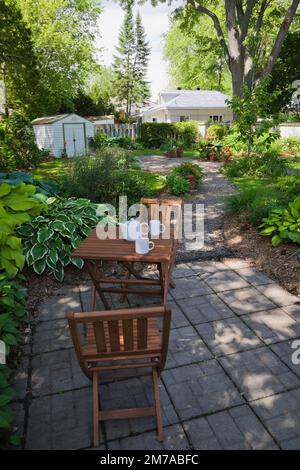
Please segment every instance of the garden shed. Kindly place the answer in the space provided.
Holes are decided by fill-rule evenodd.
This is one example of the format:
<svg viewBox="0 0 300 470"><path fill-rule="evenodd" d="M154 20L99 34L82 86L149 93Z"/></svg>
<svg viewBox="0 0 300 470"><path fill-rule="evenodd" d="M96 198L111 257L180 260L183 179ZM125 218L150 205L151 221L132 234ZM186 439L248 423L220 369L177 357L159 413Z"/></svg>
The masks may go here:
<svg viewBox="0 0 300 470"><path fill-rule="evenodd" d="M69 157L85 155L88 151L89 147L89 139L94 137L94 124L82 117L76 114L60 114L62 115L51 116L38 118L32 121L33 127L38 148L49 150L54 157L59 158L65 153Z"/></svg>

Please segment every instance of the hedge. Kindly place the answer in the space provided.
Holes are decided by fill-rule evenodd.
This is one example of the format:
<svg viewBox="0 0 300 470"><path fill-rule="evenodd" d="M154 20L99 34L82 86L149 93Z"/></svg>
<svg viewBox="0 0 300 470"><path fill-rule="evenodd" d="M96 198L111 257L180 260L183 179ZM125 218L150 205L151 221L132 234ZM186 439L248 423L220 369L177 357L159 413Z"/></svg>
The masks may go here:
<svg viewBox="0 0 300 470"><path fill-rule="evenodd" d="M194 143L195 143L199 135L198 124L196 121L185 122L163 123L152 122L142 123L140 127L140 138L145 147L150 147L158 148L169 139L173 138L180 139L184 141L186 147L190 147Z"/></svg>

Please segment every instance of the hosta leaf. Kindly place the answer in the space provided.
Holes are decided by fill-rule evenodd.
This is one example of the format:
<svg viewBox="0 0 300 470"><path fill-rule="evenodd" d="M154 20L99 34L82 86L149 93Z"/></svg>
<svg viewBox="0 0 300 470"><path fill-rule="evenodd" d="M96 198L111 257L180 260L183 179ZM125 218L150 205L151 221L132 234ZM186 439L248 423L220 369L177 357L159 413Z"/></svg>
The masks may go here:
<svg viewBox="0 0 300 470"><path fill-rule="evenodd" d="M31 254L33 258L34 262L41 259L46 255L48 251L47 246L40 244L36 244L32 247L31 252Z"/></svg>
<svg viewBox="0 0 300 470"><path fill-rule="evenodd" d="M64 269L62 265L61 265L53 272L54 276L57 281L62 282L64 278Z"/></svg>
<svg viewBox="0 0 300 470"><path fill-rule="evenodd" d="M72 265L73 263L77 268L82 269L84 266L84 261L82 259L78 258L71 258Z"/></svg>
<svg viewBox="0 0 300 470"><path fill-rule="evenodd" d="M0 184L0 197L2 197L7 195L11 192L12 188L9 184L3 183L4 184Z"/></svg>
<svg viewBox="0 0 300 470"><path fill-rule="evenodd" d="M43 243L50 239L54 233L54 231L46 228L40 229L37 235L37 238L39 243Z"/></svg>
<svg viewBox="0 0 300 470"><path fill-rule="evenodd" d="M275 247L277 247L282 241L281 237L278 236L280 235L276 235L272 237L272 245Z"/></svg>
<svg viewBox="0 0 300 470"><path fill-rule="evenodd" d="M291 241L295 243L300 244L300 233L291 233L291 231L288 235Z"/></svg>
<svg viewBox="0 0 300 470"><path fill-rule="evenodd" d="M65 230L65 227L64 222L56 221L52 224L52 228L56 231L59 231L60 232Z"/></svg>
<svg viewBox="0 0 300 470"><path fill-rule="evenodd" d="M56 264L58 260L58 254L56 250L50 250L48 257L50 258L53 264Z"/></svg>
<svg viewBox="0 0 300 470"><path fill-rule="evenodd" d="M266 228L260 233L263 235L269 235L274 232L274 231L276 228L275 226L271 226Z"/></svg>
<svg viewBox="0 0 300 470"><path fill-rule="evenodd" d="M46 267L46 260L44 259L40 259L36 261L35 261L33 265L33 268L36 273L40 275L43 273Z"/></svg>

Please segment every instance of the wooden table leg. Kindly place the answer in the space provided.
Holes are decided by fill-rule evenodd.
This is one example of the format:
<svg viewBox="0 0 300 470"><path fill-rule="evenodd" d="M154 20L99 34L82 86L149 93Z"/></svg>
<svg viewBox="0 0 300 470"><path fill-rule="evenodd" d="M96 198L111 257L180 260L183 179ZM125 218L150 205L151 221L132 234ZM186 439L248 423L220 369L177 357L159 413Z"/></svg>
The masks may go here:
<svg viewBox="0 0 300 470"><path fill-rule="evenodd" d="M168 299L168 295L170 284L171 267L169 263L164 263L163 266L163 282L163 305L167 305Z"/></svg>
<svg viewBox="0 0 300 470"><path fill-rule="evenodd" d="M96 290L100 297L106 310L110 310L111 308L104 294L101 289L100 284L101 283L97 282L97 279L94 266L93 265L90 261L85 261L85 265L88 271Z"/></svg>

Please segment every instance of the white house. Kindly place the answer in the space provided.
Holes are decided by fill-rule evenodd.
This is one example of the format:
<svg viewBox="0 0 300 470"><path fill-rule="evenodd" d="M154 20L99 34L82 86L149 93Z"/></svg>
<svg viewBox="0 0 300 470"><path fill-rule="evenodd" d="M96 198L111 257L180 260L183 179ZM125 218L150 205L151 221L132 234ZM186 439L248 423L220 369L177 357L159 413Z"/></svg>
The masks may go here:
<svg viewBox="0 0 300 470"><path fill-rule="evenodd" d="M159 97L158 104L144 111L142 117L143 122L176 122L193 120L204 123L210 120L217 122L230 122L234 119L232 111L228 106L226 102L230 97L218 91L202 90L184 90L178 89L176 90L164 91L160 92Z"/></svg>
<svg viewBox="0 0 300 470"><path fill-rule="evenodd" d="M54 157L61 157L64 152L70 157L84 155L88 152L89 142L89 138L94 137L94 124L76 114L64 114L60 115L38 118L32 121L33 127L38 148L49 150Z"/></svg>

